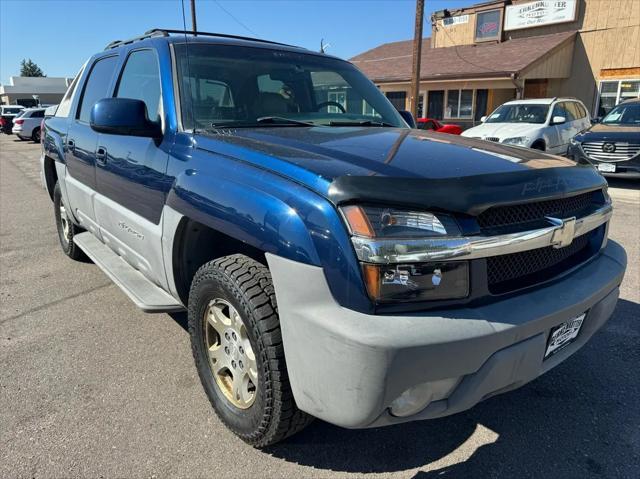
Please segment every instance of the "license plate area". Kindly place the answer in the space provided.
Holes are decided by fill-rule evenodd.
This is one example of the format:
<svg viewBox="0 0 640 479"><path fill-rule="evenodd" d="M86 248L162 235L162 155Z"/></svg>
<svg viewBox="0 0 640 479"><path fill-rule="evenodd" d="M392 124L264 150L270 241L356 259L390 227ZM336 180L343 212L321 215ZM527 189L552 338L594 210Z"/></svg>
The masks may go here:
<svg viewBox="0 0 640 479"><path fill-rule="evenodd" d="M608 172L612 173L616 171L616 165L611 163L599 163L597 166L598 170L602 172Z"/></svg>
<svg viewBox="0 0 640 479"><path fill-rule="evenodd" d="M546 359L560 351L576 339L582 326L586 313L584 313L579 316L569 320L551 329L544 358Z"/></svg>

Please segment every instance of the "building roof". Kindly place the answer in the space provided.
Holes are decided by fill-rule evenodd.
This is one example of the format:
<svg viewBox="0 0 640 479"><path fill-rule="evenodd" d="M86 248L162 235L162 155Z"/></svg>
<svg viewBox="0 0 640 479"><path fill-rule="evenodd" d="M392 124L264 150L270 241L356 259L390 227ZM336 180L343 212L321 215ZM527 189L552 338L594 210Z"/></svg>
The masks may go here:
<svg viewBox="0 0 640 479"><path fill-rule="evenodd" d="M0 94L8 94L12 95L21 94L64 94L70 84L73 80L72 78L58 77L27 77L11 76L7 85L0 85Z"/></svg>
<svg viewBox="0 0 640 479"><path fill-rule="evenodd" d="M430 43L423 43L421 59L421 79L433 81L443 79L502 77L521 72L553 50L575 37L576 32L572 31L548 35L515 39L499 43L487 43L437 48L429 48ZM371 80L380 82L409 81L411 77L412 63L412 40L388 43L353 57L351 61L367 75Z"/></svg>

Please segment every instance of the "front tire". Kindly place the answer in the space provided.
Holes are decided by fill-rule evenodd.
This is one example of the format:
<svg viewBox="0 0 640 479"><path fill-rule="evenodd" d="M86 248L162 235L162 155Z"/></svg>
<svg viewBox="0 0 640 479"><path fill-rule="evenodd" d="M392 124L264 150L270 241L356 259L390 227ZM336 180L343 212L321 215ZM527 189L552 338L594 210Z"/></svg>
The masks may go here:
<svg viewBox="0 0 640 479"><path fill-rule="evenodd" d="M36 127L32 132L31 138L33 142L40 143L40 127Z"/></svg>
<svg viewBox="0 0 640 479"><path fill-rule="evenodd" d="M532 144L531 148L536 150L543 151L543 152L546 151L545 144L543 141L537 141Z"/></svg>
<svg viewBox="0 0 640 479"><path fill-rule="evenodd" d="M60 244L63 251L67 256L74 260L81 261L85 261L87 257L84 253L75 243L73 239L75 235L85 231L73 223L69 217L63 200L59 182L56 182L54 189L54 213Z"/></svg>
<svg viewBox="0 0 640 479"><path fill-rule="evenodd" d="M274 289L268 269L253 259L239 254L216 259L202 266L194 276L189 296L188 320L194 358L203 387L216 413L222 422L241 439L255 447L264 447L280 441L304 428L313 418L296 407L287 374Z"/></svg>

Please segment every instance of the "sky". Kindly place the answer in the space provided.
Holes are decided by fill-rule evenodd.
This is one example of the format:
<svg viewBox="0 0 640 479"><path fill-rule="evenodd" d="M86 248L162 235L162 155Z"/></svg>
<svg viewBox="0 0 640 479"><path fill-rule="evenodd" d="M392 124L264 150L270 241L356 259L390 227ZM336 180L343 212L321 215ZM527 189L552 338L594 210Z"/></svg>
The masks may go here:
<svg viewBox="0 0 640 479"><path fill-rule="evenodd" d="M134 37L153 27L183 29L182 0L0 0L0 80L4 85L11 76L18 76L22 58L29 58L39 65L47 76L62 76L73 77L87 58L101 50L112 40ZM258 37L318 50L322 39L329 44L328 53L347 59L383 43L413 38L415 7L415 0L196 0L198 30ZM430 12L447 8L451 9L478 3L478 0L426 0L424 32L425 37L430 35ZM184 0L187 27L191 29L189 0Z"/></svg>

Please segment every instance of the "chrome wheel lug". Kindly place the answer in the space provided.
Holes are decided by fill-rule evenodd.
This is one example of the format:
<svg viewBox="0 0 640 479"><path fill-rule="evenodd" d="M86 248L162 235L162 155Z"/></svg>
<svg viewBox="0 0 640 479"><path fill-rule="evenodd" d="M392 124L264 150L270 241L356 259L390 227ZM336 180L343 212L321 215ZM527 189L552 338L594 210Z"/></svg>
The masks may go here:
<svg viewBox="0 0 640 479"><path fill-rule="evenodd" d="M225 354L229 355L230 353L230 352L229 348L225 346L224 350L225 352Z"/></svg>
<svg viewBox="0 0 640 479"><path fill-rule="evenodd" d="M231 364L234 369L236 368L236 364L235 360L232 360Z"/></svg>
<svg viewBox="0 0 640 479"><path fill-rule="evenodd" d="M239 353L243 355L244 355L244 348L241 346L239 346Z"/></svg>
<svg viewBox="0 0 640 479"><path fill-rule="evenodd" d="M235 342L237 339L236 333L234 332L232 332L232 337Z"/></svg>
<svg viewBox="0 0 640 479"><path fill-rule="evenodd" d="M239 363L239 368L242 369L244 368L243 362L240 360Z"/></svg>
<svg viewBox="0 0 640 479"><path fill-rule="evenodd" d="M225 337L228 342L230 340L230 336L228 332L225 332Z"/></svg>

